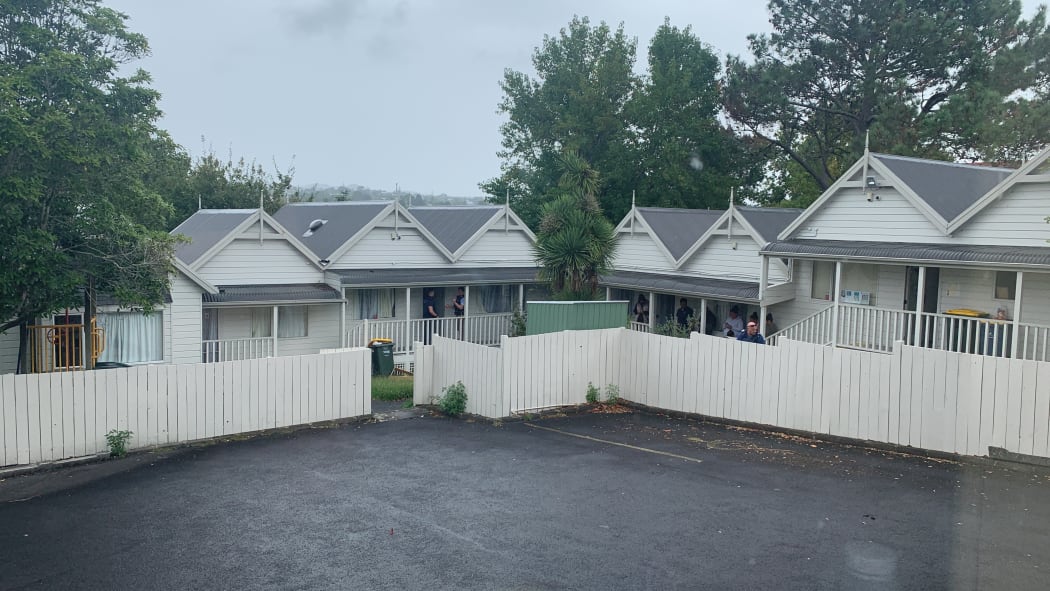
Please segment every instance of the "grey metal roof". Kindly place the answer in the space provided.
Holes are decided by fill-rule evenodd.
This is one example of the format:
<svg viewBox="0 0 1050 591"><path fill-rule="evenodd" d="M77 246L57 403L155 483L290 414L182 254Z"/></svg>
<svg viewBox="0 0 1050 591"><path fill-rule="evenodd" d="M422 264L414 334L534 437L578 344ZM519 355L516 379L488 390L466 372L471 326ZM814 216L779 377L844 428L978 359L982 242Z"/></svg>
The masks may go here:
<svg viewBox="0 0 1050 591"><path fill-rule="evenodd" d="M342 300L342 296L339 291L326 284L280 284L276 285L250 285L218 286L219 294L203 293L203 303L263 303L286 302L313 302L336 301Z"/></svg>
<svg viewBox="0 0 1050 591"><path fill-rule="evenodd" d="M768 207L749 207L737 206L737 210L758 233L764 242L771 242L805 210L799 209Z"/></svg>
<svg viewBox="0 0 1050 591"><path fill-rule="evenodd" d="M450 251L454 253L483 226L503 209L499 206L466 206L462 207L413 207L408 209L409 213L414 217Z"/></svg>
<svg viewBox="0 0 1050 591"><path fill-rule="evenodd" d="M231 209L221 210L203 209L196 212L170 232L174 235L181 234L191 239L189 243L179 244L175 250L175 256L187 265L191 265L198 260L201 256L224 238L234 229L258 211L253 209Z"/></svg>
<svg viewBox="0 0 1050 591"><path fill-rule="evenodd" d="M871 155L884 165L907 185L947 222L951 222L965 210L1012 173L1014 169L972 165L875 153Z"/></svg>
<svg viewBox="0 0 1050 591"><path fill-rule="evenodd" d="M387 207L393 202L386 201L295 203L286 205L276 212L273 217L317 256L318 260L329 259L333 253L358 233ZM311 222L318 219L327 221L324 225L309 236L303 236L309 229Z"/></svg>
<svg viewBox="0 0 1050 591"><path fill-rule="evenodd" d="M510 267L506 268L432 268L416 269L386 269L328 270L326 273L339 277L344 287L400 287L442 285L491 284L516 283L532 283L537 281L538 268L533 267Z"/></svg>
<svg viewBox="0 0 1050 591"><path fill-rule="evenodd" d="M725 212L717 210L685 209L675 208L644 208L640 207L636 209L656 235L657 238L677 261Z"/></svg>
<svg viewBox="0 0 1050 591"><path fill-rule="evenodd" d="M759 286L757 282L732 281L720 279L638 272L617 271L601 277L600 284L604 286L652 291L682 295L742 301L758 301Z"/></svg>
<svg viewBox="0 0 1050 591"><path fill-rule="evenodd" d="M1050 267L1050 246L1044 247L1037 246L1029 247L952 244L934 244L858 241L795 239L769 243L762 249L763 253L777 255L803 255L803 257L878 260L884 260L897 262L977 265L986 264L999 266Z"/></svg>

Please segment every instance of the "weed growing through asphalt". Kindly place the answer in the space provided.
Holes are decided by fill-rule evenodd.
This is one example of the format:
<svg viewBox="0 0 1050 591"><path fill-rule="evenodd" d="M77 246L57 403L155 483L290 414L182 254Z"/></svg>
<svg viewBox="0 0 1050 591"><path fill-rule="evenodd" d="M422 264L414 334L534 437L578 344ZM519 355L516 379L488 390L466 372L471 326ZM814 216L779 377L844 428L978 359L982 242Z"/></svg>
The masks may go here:
<svg viewBox="0 0 1050 591"><path fill-rule="evenodd" d="M443 394L439 400L438 405L442 412L449 416L456 417L462 415L465 411L468 398L465 387L461 381L458 381L453 385L443 388Z"/></svg>
<svg viewBox="0 0 1050 591"><path fill-rule="evenodd" d="M586 395L586 402L589 404L596 404L599 402L600 394L600 390L593 385L590 381L588 384Z"/></svg>
<svg viewBox="0 0 1050 591"><path fill-rule="evenodd" d="M119 430L113 429L105 435L110 451L110 457L123 457L127 452L127 445L134 433L128 430Z"/></svg>
<svg viewBox="0 0 1050 591"><path fill-rule="evenodd" d="M401 408L407 409L412 408L413 408L414 404L412 399L410 397L409 399L405 399L401 406Z"/></svg>

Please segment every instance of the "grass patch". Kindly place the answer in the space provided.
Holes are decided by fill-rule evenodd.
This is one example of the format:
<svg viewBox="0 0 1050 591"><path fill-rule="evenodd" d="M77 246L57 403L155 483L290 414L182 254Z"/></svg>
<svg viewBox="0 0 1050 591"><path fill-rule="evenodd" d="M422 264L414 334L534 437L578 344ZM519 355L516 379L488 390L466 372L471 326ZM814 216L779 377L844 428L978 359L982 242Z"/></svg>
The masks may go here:
<svg viewBox="0 0 1050 591"><path fill-rule="evenodd" d="M406 399L411 399L413 395L413 376L372 376L372 400L398 401Z"/></svg>

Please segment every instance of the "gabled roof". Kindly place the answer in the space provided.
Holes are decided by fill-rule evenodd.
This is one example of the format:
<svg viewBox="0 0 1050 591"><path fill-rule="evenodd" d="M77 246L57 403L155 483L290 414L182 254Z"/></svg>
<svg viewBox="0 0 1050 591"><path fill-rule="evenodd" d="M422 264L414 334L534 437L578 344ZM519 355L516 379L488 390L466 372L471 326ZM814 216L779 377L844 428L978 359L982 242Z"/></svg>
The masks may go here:
<svg viewBox="0 0 1050 591"><path fill-rule="evenodd" d="M360 233L393 204L388 201L367 201L361 202L305 203L287 204L272 216L285 227L316 255L317 260L330 259L341 247ZM325 224L305 237L313 220L328 220Z"/></svg>
<svg viewBox="0 0 1050 591"><path fill-rule="evenodd" d="M170 234L182 234L189 238L191 242L178 244L175 250L175 256L186 265L191 266L202 256L255 214L259 210L251 209L229 209L223 210L203 209L197 211L173 230Z"/></svg>
<svg viewBox="0 0 1050 591"><path fill-rule="evenodd" d="M1024 178L1035 180L1041 180L1047 178L1050 172L1047 168L1050 163L1050 146L1047 146L1034 157L1028 161L971 205L950 223L948 229L949 233L953 233L977 214L1003 195L1006 191Z"/></svg>
<svg viewBox="0 0 1050 591"><path fill-rule="evenodd" d="M712 210L669 208L655 208L641 207L635 209L652 231L653 237L660 242L676 262L683 256L710 227L723 216L724 211Z"/></svg>
<svg viewBox="0 0 1050 591"><path fill-rule="evenodd" d="M755 231L760 239L760 244L776 240L778 235L797 218L803 213L803 209L763 207L734 206L742 216Z"/></svg>
<svg viewBox="0 0 1050 591"><path fill-rule="evenodd" d="M964 164L883 154L873 153L870 155L887 168L946 222L951 222L988 192L1013 173L1013 169Z"/></svg>
<svg viewBox="0 0 1050 591"><path fill-rule="evenodd" d="M408 208L409 214L413 217L424 227L451 253L455 253L484 227L503 211L503 206L480 206L454 207L416 207Z"/></svg>
<svg viewBox="0 0 1050 591"><path fill-rule="evenodd" d="M470 267L466 268L405 268L383 269L341 269L329 270L325 273L330 277L337 277L343 287L395 287L494 284L536 283L539 269L535 267Z"/></svg>

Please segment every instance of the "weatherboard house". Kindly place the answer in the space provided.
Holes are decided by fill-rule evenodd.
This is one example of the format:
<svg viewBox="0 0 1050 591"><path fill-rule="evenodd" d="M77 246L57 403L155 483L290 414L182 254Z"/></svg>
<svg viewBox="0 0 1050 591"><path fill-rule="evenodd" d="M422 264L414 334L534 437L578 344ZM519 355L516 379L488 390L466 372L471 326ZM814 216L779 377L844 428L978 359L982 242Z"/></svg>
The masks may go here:
<svg viewBox="0 0 1050 591"><path fill-rule="evenodd" d="M406 208L394 202L291 203L271 216L259 209L199 210L172 231L189 239L177 247L169 298L151 314L100 305L98 319L103 347L99 360L123 363L199 363L315 353L323 349L366 345L373 338L393 338L397 353L405 354L429 332L494 345L510 330L511 316L531 293L540 293L532 251L535 236L509 208L500 206ZM47 359L36 372L82 368L83 347L66 350L45 341L41 346ZM0 336L0 373L10 373L16 368L18 342L16 330ZM440 319L422 319L424 290L433 290ZM460 286L466 291L464 316L455 317L450 305ZM45 329L65 323L63 316L40 320Z"/></svg>
<svg viewBox="0 0 1050 591"><path fill-rule="evenodd" d="M794 296L777 306L783 337L820 344L874 351L891 351L896 341L937 349L1050 361L1050 224L1050 151L1049 147L1018 169L960 164L872 153L867 153L803 213L760 250L766 265L788 261Z"/></svg>
<svg viewBox="0 0 1050 591"><path fill-rule="evenodd" d="M743 319L755 312L765 319L767 313L775 313L775 306L794 296L790 266L785 260L761 258L759 251L802 213L799 209L747 207L732 205L726 210L710 210L634 207L617 226L618 247L611 271L602 277L608 299L630 301L631 329L649 332L659 325L676 320L676 309L681 298L685 298L695 313L695 329L708 333L718 333L731 308L736 308ZM647 300L650 312L646 322L638 322L632 310L642 296Z"/></svg>

